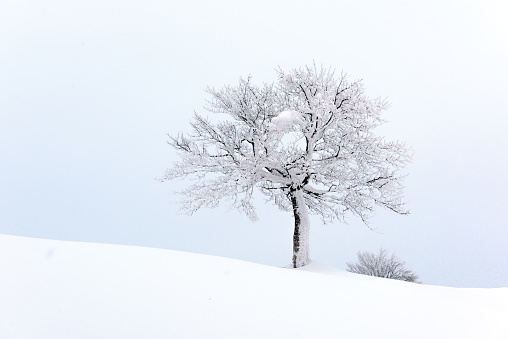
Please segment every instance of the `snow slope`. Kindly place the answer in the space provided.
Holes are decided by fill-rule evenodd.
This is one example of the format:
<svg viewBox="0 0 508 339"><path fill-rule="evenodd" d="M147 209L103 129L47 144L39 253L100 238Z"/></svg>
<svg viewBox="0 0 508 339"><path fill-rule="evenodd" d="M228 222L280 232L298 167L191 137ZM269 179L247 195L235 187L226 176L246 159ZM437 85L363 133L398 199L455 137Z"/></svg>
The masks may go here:
<svg viewBox="0 0 508 339"><path fill-rule="evenodd" d="M315 263L298 270L266 266L224 258L150 248L46 240L0 235L0 338L276 338L508 338L508 288L492 289L462 289L421 285L353 274Z"/></svg>

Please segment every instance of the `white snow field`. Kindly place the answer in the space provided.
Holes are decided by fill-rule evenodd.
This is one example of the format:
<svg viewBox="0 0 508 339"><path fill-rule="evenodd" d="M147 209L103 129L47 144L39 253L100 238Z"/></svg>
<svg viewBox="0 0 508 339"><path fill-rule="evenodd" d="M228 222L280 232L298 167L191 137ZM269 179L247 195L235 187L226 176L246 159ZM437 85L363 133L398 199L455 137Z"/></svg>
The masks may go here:
<svg viewBox="0 0 508 339"><path fill-rule="evenodd" d="M315 263L298 270L266 266L231 259L166 250L126 246L56 241L0 235L0 339L32 338L319 338L508 338L508 288L488 289L465 289L431 286L357 275Z"/></svg>

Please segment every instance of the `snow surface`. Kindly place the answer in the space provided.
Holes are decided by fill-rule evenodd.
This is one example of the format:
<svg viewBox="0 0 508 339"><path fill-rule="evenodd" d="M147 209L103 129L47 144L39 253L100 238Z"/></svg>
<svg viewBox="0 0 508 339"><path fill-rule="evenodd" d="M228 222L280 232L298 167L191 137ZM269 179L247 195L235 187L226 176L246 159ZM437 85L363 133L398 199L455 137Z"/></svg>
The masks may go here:
<svg viewBox="0 0 508 339"><path fill-rule="evenodd" d="M300 125L304 124L303 119L301 113L293 110L285 111L280 112L277 116L271 119L271 127L280 130L284 130L291 129L293 125Z"/></svg>
<svg viewBox="0 0 508 339"><path fill-rule="evenodd" d="M316 262L298 270L266 266L224 258L166 250L126 246L67 242L0 235L0 338L299 338L508 338L508 288L490 289L464 289L423 285L358 275L332 268Z"/></svg>

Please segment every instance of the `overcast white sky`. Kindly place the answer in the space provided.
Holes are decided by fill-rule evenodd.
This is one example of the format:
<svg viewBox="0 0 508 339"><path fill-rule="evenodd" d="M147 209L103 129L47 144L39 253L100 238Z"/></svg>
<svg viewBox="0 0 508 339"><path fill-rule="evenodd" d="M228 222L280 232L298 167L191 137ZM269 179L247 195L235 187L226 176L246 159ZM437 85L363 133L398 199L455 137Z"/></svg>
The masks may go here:
<svg viewBox="0 0 508 339"><path fill-rule="evenodd" d="M226 208L203 210L191 217L177 214L173 192L186 183L173 182L161 184L154 180L177 158L166 143L166 134L186 130L194 110L204 113L205 87L235 84L240 76L252 75L259 83L275 81L274 67L289 69L314 62L345 71L350 79L363 79L369 96L386 97L393 104L384 117L391 122L378 131L390 139L406 140L415 150L414 162L408 169L406 195L412 215L404 217L381 211L372 220L375 233L353 218L349 224L322 225L316 217L311 227L311 258L342 268L355 258L356 251L386 249L397 252L425 283L464 287L489 287L508 286L508 165L506 128L508 124L508 6L505 1L233 1L7 1L0 2L0 233L57 239L141 245L221 255L277 266L290 264L293 217L259 201L259 222L252 224L246 217Z"/></svg>

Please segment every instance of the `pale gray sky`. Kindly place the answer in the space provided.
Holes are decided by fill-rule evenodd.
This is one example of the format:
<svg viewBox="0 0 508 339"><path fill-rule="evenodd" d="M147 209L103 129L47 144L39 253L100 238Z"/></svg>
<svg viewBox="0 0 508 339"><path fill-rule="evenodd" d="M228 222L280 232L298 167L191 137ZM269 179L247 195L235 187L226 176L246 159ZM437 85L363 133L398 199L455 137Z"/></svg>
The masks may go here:
<svg viewBox="0 0 508 339"><path fill-rule="evenodd" d="M372 221L375 233L353 218L348 225L338 224L322 226L316 217L311 227L311 258L343 269L359 249L376 251L381 246L398 253L425 283L452 286L481 287L508 286L508 180L507 134L508 116L508 5L503 1L248 1L12 1L0 3L0 233L57 239L141 245L221 255L277 266L289 265L291 256L292 215L279 212L275 206L259 202L260 221L254 225L246 217L225 208L201 211L191 217L176 214L174 191L186 183L159 183L154 181L176 157L166 143L166 134L186 130L194 110L204 113L205 87L235 84L240 76L252 75L257 82L275 81L274 68L290 69L314 62L329 65L348 74L350 80L362 78L371 97L387 97L392 104L385 116L390 122L379 131L389 139L405 139L415 150L414 162L408 169L406 196L413 215L403 217L380 211Z"/></svg>

